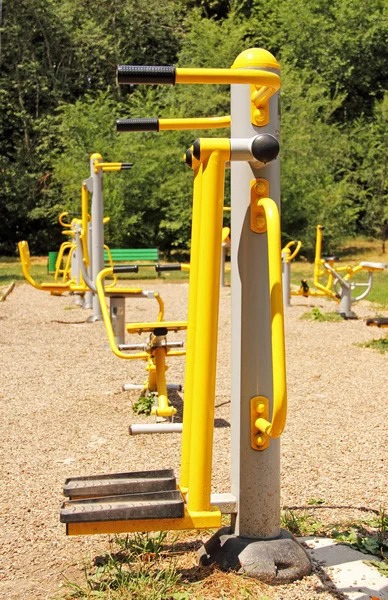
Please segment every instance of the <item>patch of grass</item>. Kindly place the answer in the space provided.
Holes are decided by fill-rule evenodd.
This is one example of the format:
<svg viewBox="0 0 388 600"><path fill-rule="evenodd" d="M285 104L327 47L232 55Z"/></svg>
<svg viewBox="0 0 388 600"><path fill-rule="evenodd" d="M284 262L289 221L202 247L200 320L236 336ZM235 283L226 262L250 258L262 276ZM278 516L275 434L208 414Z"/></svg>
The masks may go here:
<svg viewBox="0 0 388 600"><path fill-rule="evenodd" d="M388 338L379 338L381 339L372 340L364 343L360 343L356 345L363 347L371 348L376 350L381 353L384 353L388 351Z"/></svg>
<svg viewBox="0 0 388 600"><path fill-rule="evenodd" d="M153 558L159 558L162 552L164 544L169 532L163 531L161 532L157 532L153 534L146 533L144 534L136 533L130 536L121 537L117 535L114 539L115 543L132 557Z"/></svg>
<svg viewBox="0 0 388 600"><path fill-rule="evenodd" d="M307 504L313 506L321 506L325 504L326 502L324 499L320 498L314 498L312 497L308 499Z"/></svg>
<svg viewBox="0 0 388 600"><path fill-rule="evenodd" d="M96 560L90 569L85 569L85 584L82 585L68 581L64 584L69 591L68 599L85 599L97 598L109 600L123 600L127 598L135 598L139 600L171 600L179 582L180 576L173 563L161 569L157 562L146 563L139 559L134 561L126 553L114 554L109 554Z"/></svg>
<svg viewBox="0 0 388 600"><path fill-rule="evenodd" d="M281 525L290 532L295 535L302 536L324 534L325 529L323 524L319 521L316 521L311 512L304 510L285 509L281 515Z"/></svg>
<svg viewBox="0 0 388 600"><path fill-rule="evenodd" d="M343 321L342 317L337 313L329 312L331 313L322 312L318 307L314 307L311 311L305 313L299 318L302 320L314 321L323 322L338 322Z"/></svg>
<svg viewBox="0 0 388 600"><path fill-rule="evenodd" d="M388 516L383 508L380 508L379 515L362 524L354 524L345 531L340 532L335 530L331 532L331 536L338 541L345 543L362 553L369 554L379 557L382 561L369 561L383 574L388 574Z"/></svg>
<svg viewBox="0 0 388 600"><path fill-rule="evenodd" d="M133 411L137 414L143 414L150 417L152 408L155 402L155 397L153 393L148 390L144 390L141 394L137 401L132 404Z"/></svg>
<svg viewBox="0 0 388 600"><path fill-rule="evenodd" d="M268 586L242 574L231 572L225 573L213 566L207 567L196 567L194 554L201 543L199 539L188 538L189 532L181 532L178 537L175 533L172 543L169 533L157 533L152 536L141 534L123 537L116 536L110 543L110 551L105 554L95 557L91 564L84 568L84 582L65 581L65 594L61 600L91 600L95 598L102 600L227 600L270 600L270 597L264 594L269 592ZM150 550L154 551L151 556Z"/></svg>

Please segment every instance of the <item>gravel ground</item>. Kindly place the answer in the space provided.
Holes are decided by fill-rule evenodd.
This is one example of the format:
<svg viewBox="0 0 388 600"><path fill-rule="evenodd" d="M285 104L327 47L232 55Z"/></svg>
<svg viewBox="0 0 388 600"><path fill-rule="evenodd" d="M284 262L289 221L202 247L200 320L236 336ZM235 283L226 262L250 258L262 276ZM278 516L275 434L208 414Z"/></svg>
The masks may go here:
<svg viewBox="0 0 388 600"><path fill-rule="evenodd" d="M105 347L106 337L103 323L86 324L89 312L73 306L71 296L53 297L21 283L0 307L1 421L3 425L0 447L3 470L0 489L1 519L0 597L9 600L49 599L57 596L65 576L72 579L78 576L85 561L107 550L107 537L67 538L58 517L65 477L73 475L157 468L161 465L172 467L179 473L180 436L176 434L158 436L157 453L153 436L128 437L127 424L148 420L132 415L131 402L137 397L121 391L123 381L142 383L145 377L144 363L119 360ZM298 319L309 306L318 305L329 311L334 305L321 300L312 302L303 298L294 298L292 307L286 310L286 326L289 409L287 427L282 439L282 505L303 507L313 498L325 500L325 508L314 509L319 520L328 524L366 517L363 509L388 508L387 463L387 356L356 344L385 335L383 330L366 327L363 318L375 315L376 309L365 301L355 308L361 320L344 322L311 322ZM222 333L219 351L214 462L214 491L229 491L230 288L222 288L221 293L220 329ZM293 600L303 598L307 600L333 598L329 583L319 576L319 568L315 574L291 585L271 588L270 598ZM165 318L183 320L186 315L188 285L159 282L144 282L144 289L159 289L166 305ZM140 321L156 318L157 308L151 300L139 299L127 303L127 320ZM184 382L184 359L177 358L169 361L168 382ZM174 404L182 410L182 401L178 396ZM172 337L183 339L182 333Z"/></svg>

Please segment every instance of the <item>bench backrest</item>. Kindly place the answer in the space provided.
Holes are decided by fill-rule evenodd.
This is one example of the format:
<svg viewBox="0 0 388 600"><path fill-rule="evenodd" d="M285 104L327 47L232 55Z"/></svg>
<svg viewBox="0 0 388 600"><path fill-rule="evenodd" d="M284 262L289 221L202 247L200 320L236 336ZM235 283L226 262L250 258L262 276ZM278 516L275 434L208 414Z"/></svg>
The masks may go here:
<svg viewBox="0 0 388 600"><path fill-rule="evenodd" d="M113 262L122 261L159 261L159 250L156 248L140 248L138 249L112 249L110 250ZM106 250L104 250L104 260L107 261L108 259L108 254Z"/></svg>

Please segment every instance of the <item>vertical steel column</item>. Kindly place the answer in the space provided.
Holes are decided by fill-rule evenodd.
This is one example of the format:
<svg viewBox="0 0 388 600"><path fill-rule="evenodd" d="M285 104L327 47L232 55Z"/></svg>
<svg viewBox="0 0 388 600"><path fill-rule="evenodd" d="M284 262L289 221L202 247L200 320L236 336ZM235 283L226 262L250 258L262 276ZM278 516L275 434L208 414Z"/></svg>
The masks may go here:
<svg viewBox="0 0 388 600"><path fill-rule="evenodd" d="M87 291L85 295L84 308L89 309L93 308L93 295L92 291ZM93 256L92 255L92 224L89 220L87 227L88 227L88 249L89 257ZM92 270L92 261L88 268L88 274L91 279L93 279Z"/></svg>
<svg viewBox="0 0 388 600"><path fill-rule="evenodd" d="M225 272L226 252L226 242L222 243L221 259L220 278L220 285L221 287L225 287Z"/></svg>
<svg viewBox="0 0 388 600"><path fill-rule="evenodd" d="M199 564L217 563L224 569L233 568L268 582L289 582L311 572L311 564L306 552L290 533L280 528L280 438L270 438L269 444L251 446L251 400L263 395L269 402L269 419L273 413L274 398L272 364L272 316L278 317L283 305L280 297L270 297L270 277L268 261L268 239L270 229L259 232L263 227L263 217L255 212L251 221L251 207L255 210L259 199L268 196L280 205L280 176L279 157L260 169L254 163L233 161L233 145L236 138L251 138L259 133L269 133L279 138L278 100L275 94L269 101L269 123L265 125L266 108L260 106L256 113L251 101L255 88L248 85L231 85L232 144L231 181L232 242L231 246L232 336L231 459L232 493L237 501L237 512L232 522L232 528L221 528L199 551ZM252 49L238 55L233 67L240 68L279 70L279 65L271 54L264 50ZM276 255L271 256L271 290L275 279L280 281L280 238L278 244L279 273L274 274ZM271 302L275 304L273 312L271 317ZM258 413L253 414L254 423Z"/></svg>
<svg viewBox="0 0 388 600"><path fill-rule="evenodd" d="M114 335L116 343L119 346L125 343L125 297L117 295L118 296L110 296L110 306L109 304L111 322Z"/></svg>
<svg viewBox="0 0 388 600"><path fill-rule="evenodd" d="M287 259L288 255L288 252L282 252L282 281L283 299L283 303L284 307L290 307L291 303L290 277L291 265Z"/></svg>
<svg viewBox="0 0 388 600"><path fill-rule="evenodd" d="M90 156L90 174L93 184L92 202L91 207L92 231L92 250L91 254L92 268L92 278L95 285L98 273L104 269L104 248L103 201L102 178L102 169L95 169L95 163L102 162L102 156L96 152ZM102 313L97 293L93 295L93 299L92 304L93 312L89 320L92 321L102 320Z"/></svg>
<svg viewBox="0 0 388 600"><path fill-rule="evenodd" d="M81 257L76 247L74 247L72 251L71 258L71 274L72 278L75 278L76 284L79 285L82 283L81 272L81 267L80 260L81 262ZM83 299L82 294L76 292L73 295L73 304L76 305L83 306ZM73 220L72 225L72 230L75 235L75 225ZM72 238L73 243L76 238Z"/></svg>
<svg viewBox="0 0 388 600"><path fill-rule="evenodd" d="M257 171L248 162L231 162L231 228L233 233L231 258L232 316L232 386L231 431L232 493L237 497L238 511L235 526L235 535L250 538L277 538L280 533L280 439L273 439L265 451L254 451L250 444L250 399L258 395L264 395L270 399L270 415L272 410L272 375L270 306L268 261L266 236L255 233L250 229L250 183L256 178L267 179L269 186L269 196L280 206L280 162L279 158ZM249 138L260 133L270 133L279 139L278 93L270 99L270 123L262 127L251 124L251 87L247 85L231 85L232 138ZM253 49L238 55L233 68L264 68L278 73L279 65L271 54L265 50Z"/></svg>

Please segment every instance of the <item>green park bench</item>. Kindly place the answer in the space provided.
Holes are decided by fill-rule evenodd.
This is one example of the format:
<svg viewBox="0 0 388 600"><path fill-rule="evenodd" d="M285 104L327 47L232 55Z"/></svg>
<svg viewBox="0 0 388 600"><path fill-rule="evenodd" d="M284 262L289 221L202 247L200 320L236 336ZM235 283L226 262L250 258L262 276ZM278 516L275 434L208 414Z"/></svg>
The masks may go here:
<svg viewBox="0 0 388 600"><path fill-rule="evenodd" d="M156 248L140 248L120 249L116 249L112 248L114 249L110 249L111 256L114 263L119 262L128 262L141 261L140 267L143 266L153 266L154 264L159 262L159 250ZM104 261L107 262L109 261L108 254L107 250L104 250ZM159 278L161 273L158 273ZM143 261L149 261L145 263Z"/></svg>

